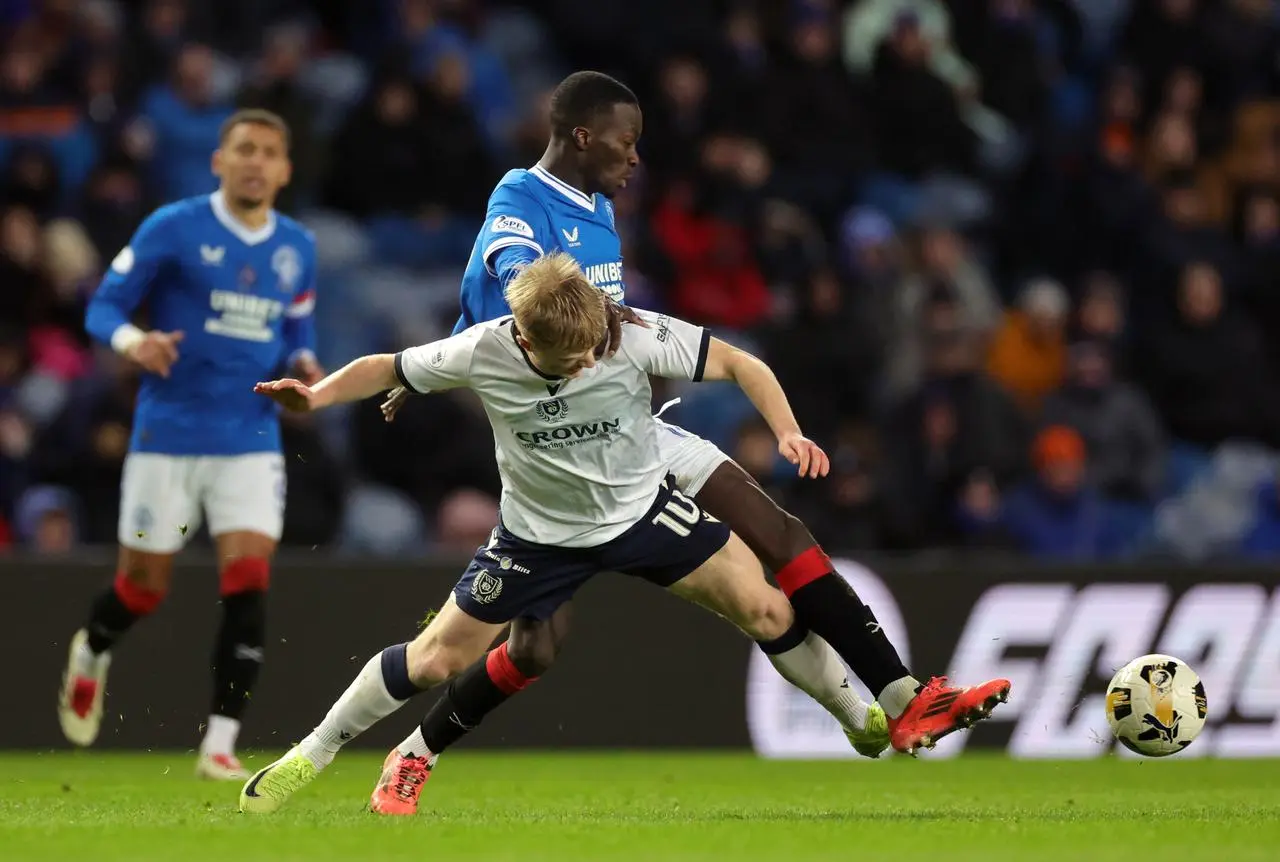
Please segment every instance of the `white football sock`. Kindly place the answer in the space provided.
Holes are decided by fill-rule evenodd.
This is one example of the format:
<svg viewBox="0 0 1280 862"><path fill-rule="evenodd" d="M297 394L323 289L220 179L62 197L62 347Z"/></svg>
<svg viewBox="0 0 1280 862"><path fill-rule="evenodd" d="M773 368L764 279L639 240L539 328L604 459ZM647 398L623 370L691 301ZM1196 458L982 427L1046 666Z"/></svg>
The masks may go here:
<svg viewBox="0 0 1280 862"><path fill-rule="evenodd" d="M241 724L239 720L219 715L209 715L207 729L201 745L201 753L208 755L232 755L235 749L235 745Z"/></svg>
<svg viewBox="0 0 1280 862"><path fill-rule="evenodd" d="M361 734L375 723L396 711L408 701L396 699L390 694L384 681L382 669L382 653L378 652L370 659L357 677L331 708L323 720L300 744L302 752L319 770L330 764L342 745Z"/></svg>
<svg viewBox="0 0 1280 862"><path fill-rule="evenodd" d="M398 745L397 749L401 755L408 757L427 757L428 767L433 767L439 755L431 752L426 743L421 730L421 725L417 725L409 736Z"/></svg>
<svg viewBox="0 0 1280 862"><path fill-rule="evenodd" d="M784 678L808 694L838 720L844 729L860 731L866 727L867 704L860 699L849 684L847 671L837 653L824 639L811 632L797 647L783 653L767 657Z"/></svg>
<svg viewBox="0 0 1280 862"><path fill-rule="evenodd" d="M95 654L85 640L76 651L73 660L73 670L76 675L85 676L95 676L100 665L101 656Z"/></svg>
<svg viewBox="0 0 1280 862"><path fill-rule="evenodd" d="M920 684L914 677L906 676L891 683L878 695L878 701L888 717L895 720L900 717L910 703L915 697Z"/></svg>

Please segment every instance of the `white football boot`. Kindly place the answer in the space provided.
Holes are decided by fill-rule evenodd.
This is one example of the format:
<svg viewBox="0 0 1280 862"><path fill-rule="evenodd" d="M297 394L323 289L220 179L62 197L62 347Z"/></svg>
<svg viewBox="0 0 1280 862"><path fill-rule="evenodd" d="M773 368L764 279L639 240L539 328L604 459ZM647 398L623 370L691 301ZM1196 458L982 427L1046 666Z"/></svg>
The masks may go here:
<svg viewBox="0 0 1280 862"><path fill-rule="evenodd" d="M59 700L59 719L64 735L73 744L84 747L92 744L98 735L102 720L107 672L111 661L109 652L93 657L87 646L88 632L81 628L72 638Z"/></svg>
<svg viewBox="0 0 1280 862"><path fill-rule="evenodd" d="M244 781L250 777L249 771L244 768L236 756L231 754L217 754L201 753L196 764L196 775L201 778L219 781Z"/></svg>

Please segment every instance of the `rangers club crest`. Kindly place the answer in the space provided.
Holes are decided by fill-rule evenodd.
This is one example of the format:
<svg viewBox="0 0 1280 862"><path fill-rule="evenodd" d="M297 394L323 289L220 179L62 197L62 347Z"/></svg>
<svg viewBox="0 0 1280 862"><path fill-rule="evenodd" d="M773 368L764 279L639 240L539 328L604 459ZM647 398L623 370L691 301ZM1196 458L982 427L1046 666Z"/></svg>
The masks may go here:
<svg viewBox="0 0 1280 862"><path fill-rule="evenodd" d="M133 517L136 534L139 538L143 538L153 527L155 523L155 518L150 508L144 505L136 508Z"/></svg>
<svg viewBox="0 0 1280 862"><path fill-rule="evenodd" d="M300 256L296 249L288 245L283 245L273 253L271 260L271 266L278 279L278 286L281 291L287 293L294 292L302 272L302 268Z"/></svg>
<svg viewBox="0 0 1280 862"><path fill-rule="evenodd" d="M542 420L546 422L551 422L558 421L566 416L569 411L567 404L563 398L554 398L537 402L535 409L537 416Z"/></svg>

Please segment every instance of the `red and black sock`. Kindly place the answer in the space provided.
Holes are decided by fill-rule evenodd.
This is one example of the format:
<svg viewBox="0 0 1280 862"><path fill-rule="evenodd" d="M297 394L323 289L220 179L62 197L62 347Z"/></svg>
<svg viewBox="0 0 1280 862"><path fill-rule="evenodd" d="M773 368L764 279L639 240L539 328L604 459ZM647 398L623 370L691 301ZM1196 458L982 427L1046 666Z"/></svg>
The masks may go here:
<svg viewBox="0 0 1280 862"><path fill-rule="evenodd" d="M261 558L242 558L231 561L221 573L222 617L214 648L213 665L214 689L211 714L240 720L247 706L262 666L265 641L265 593L269 578L269 561Z"/></svg>
<svg viewBox="0 0 1280 862"><path fill-rule="evenodd" d="M421 723L422 737L431 753L438 755L477 726L485 716L536 679L521 672L510 659L505 641L449 683L443 696L434 704Z"/></svg>
<svg viewBox="0 0 1280 862"><path fill-rule="evenodd" d="M164 593L139 586L129 579L124 572L118 572L111 584L97 596L91 606L89 619L86 626L88 647L97 655L106 652L118 642L138 620L154 612L163 599Z"/></svg>
<svg viewBox="0 0 1280 862"><path fill-rule="evenodd" d="M814 546L796 557L774 575L778 584L793 606L797 621L829 643L871 692L878 693L890 683L910 675L873 614L843 577L834 571L830 559L821 548Z"/></svg>

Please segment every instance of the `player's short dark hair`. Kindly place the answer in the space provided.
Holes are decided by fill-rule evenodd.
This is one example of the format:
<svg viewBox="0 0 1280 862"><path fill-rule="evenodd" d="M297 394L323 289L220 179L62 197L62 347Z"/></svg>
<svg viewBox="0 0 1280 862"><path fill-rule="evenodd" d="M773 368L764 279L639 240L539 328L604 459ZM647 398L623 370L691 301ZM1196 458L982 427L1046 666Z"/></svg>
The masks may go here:
<svg viewBox="0 0 1280 862"><path fill-rule="evenodd" d="M219 145L224 144L233 130L240 125L248 124L264 126L273 129L282 135L287 150L290 146L291 136L287 122L279 115L271 111L260 108L246 108L238 110L225 120L220 128L219 137Z"/></svg>
<svg viewBox="0 0 1280 862"><path fill-rule="evenodd" d="M593 71L579 71L568 76L554 90L551 99L550 118L553 135L566 138L571 136L574 128L589 125L596 116L610 110L617 104L638 105L638 100L633 91L620 81L604 73Z"/></svg>

